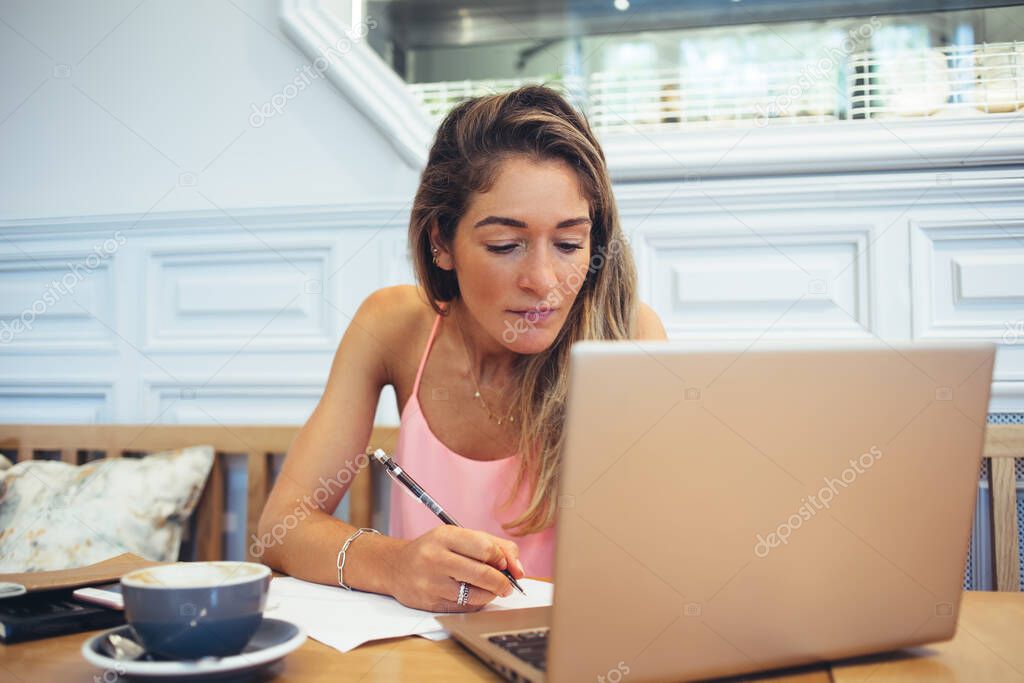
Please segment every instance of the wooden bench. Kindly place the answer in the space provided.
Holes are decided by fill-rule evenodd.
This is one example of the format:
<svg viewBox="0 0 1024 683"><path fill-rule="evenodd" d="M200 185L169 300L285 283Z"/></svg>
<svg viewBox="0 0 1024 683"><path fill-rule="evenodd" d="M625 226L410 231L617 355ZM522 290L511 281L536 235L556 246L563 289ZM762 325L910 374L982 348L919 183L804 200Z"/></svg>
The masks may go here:
<svg viewBox="0 0 1024 683"><path fill-rule="evenodd" d="M45 456L56 451L64 462L79 464L86 452L100 451L108 457L121 457L125 454L143 454L200 444L212 444L218 455L196 514L197 559L223 559L223 523L225 510L223 457L227 454L243 454L247 460L246 540L254 533L269 490L269 459L271 455L286 452L298 428L293 426L87 425L10 425L0 425L0 450L13 451L19 461ZM1015 458L1024 458L1024 425L988 425L983 456L990 459L989 478L992 506L992 532L996 589L1003 591L1020 591L1020 562L1016 505ZM370 526L373 506L371 473L364 469L354 479L347 493L350 513L348 522L356 526ZM393 450L397 428L374 428L368 447Z"/></svg>
<svg viewBox="0 0 1024 683"><path fill-rule="evenodd" d="M1024 458L1024 425L987 425L984 456L990 459L989 482L992 505L992 533L994 558L995 588L1000 591L1020 591L1020 564L1018 526L1016 507L1016 489L1015 458Z"/></svg>
<svg viewBox="0 0 1024 683"><path fill-rule="evenodd" d="M56 455L64 462L77 465L95 457L144 456L153 453L194 445L208 444L213 446L216 456L208 481L196 510L194 524L197 560L224 559L223 538L225 512L225 456L240 455L246 459L247 485L245 524L246 548L254 534L270 488L271 456L286 453L299 426L140 425L90 424L86 425L4 424L0 427L0 450L13 455L12 460L47 459ZM373 507L371 472L365 467L354 478L346 494L349 505L349 522L357 526L370 526ZM374 428L368 447L393 450L397 428Z"/></svg>

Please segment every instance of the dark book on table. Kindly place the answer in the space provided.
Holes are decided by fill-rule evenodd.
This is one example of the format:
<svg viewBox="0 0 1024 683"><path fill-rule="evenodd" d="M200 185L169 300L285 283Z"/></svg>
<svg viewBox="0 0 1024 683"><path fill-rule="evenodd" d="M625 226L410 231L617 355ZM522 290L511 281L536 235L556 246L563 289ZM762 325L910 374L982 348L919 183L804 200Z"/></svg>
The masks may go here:
<svg viewBox="0 0 1024 683"><path fill-rule="evenodd" d="M29 640L117 626L125 623L123 612L79 601L72 597L72 589L35 592L0 600L0 641L9 644Z"/></svg>

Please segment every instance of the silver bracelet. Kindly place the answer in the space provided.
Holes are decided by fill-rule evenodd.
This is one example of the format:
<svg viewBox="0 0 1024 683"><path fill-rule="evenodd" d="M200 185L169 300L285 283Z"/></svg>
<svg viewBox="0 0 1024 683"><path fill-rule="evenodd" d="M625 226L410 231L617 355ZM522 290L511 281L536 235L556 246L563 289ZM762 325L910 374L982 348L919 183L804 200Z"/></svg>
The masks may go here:
<svg viewBox="0 0 1024 683"><path fill-rule="evenodd" d="M365 532L371 532L380 535L380 532L371 528L360 528L347 538L338 554L337 561L337 579L340 586L347 590L353 590L350 586L346 585L343 580L343 571L346 559L346 552L353 541Z"/></svg>

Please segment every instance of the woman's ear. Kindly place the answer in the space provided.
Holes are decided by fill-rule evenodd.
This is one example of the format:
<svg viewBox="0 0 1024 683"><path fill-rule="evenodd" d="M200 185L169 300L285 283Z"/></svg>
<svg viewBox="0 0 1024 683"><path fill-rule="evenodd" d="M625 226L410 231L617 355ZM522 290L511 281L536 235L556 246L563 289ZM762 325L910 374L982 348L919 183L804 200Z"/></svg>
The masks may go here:
<svg viewBox="0 0 1024 683"><path fill-rule="evenodd" d="M440 237L440 230L435 220L429 231L431 247L431 253L436 267L449 271L454 269L454 261L450 252Z"/></svg>

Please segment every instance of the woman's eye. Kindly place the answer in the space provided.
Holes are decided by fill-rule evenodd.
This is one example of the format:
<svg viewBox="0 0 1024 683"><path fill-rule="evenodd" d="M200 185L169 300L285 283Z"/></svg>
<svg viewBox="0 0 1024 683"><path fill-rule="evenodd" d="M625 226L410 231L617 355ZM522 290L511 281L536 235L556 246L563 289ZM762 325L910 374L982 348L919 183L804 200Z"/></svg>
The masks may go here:
<svg viewBox="0 0 1024 683"><path fill-rule="evenodd" d="M491 253L508 254L519 245L515 243L510 244L498 245L487 245L486 247ZM557 245L564 253L572 253L583 248L583 244L573 243L564 243L564 242Z"/></svg>

